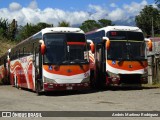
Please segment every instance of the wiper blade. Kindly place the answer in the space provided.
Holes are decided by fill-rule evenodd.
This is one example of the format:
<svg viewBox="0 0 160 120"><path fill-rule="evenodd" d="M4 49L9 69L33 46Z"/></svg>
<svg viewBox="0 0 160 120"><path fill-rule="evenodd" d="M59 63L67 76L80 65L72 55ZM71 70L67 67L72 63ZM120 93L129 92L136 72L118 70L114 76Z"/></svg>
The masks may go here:
<svg viewBox="0 0 160 120"><path fill-rule="evenodd" d="M118 64L120 64L124 61L126 60L123 58L119 58L118 61L119 59Z"/></svg>
<svg viewBox="0 0 160 120"><path fill-rule="evenodd" d="M67 63L70 63L72 61L66 60L64 61L60 62L65 64Z"/></svg>
<svg viewBox="0 0 160 120"><path fill-rule="evenodd" d="M82 62L85 63L84 61L79 59L75 59L75 60L72 61L76 63L80 66L80 67L83 71L84 69L82 63L81 65Z"/></svg>
<svg viewBox="0 0 160 120"><path fill-rule="evenodd" d="M75 60L70 60L70 63L79 63L77 64L82 63L86 63L85 60L77 59L73 59Z"/></svg>

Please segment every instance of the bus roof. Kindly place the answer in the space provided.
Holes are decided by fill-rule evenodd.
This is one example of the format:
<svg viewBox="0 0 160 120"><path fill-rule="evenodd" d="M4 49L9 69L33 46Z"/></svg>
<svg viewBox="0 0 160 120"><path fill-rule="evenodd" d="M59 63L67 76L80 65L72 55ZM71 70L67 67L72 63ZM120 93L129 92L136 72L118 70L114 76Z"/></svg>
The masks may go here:
<svg viewBox="0 0 160 120"><path fill-rule="evenodd" d="M129 31L142 32L142 30L140 28L131 26L106 26L108 27L104 27L97 30L98 31L102 30L109 31L118 31L116 30L121 31Z"/></svg>
<svg viewBox="0 0 160 120"><path fill-rule="evenodd" d="M140 28L131 26L108 26L106 27L105 27L91 31L86 33L87 34L89 34L103 30L106 32L109 31L131 31L138 32L142 32L142 30Z"/></svg>
<svg viewBox="0 0 160 120"><path fill-rule="evenodd" d="M42 35L46 33L80 33L84 34L84 30L83 32L80 28L66 27L47 27L49 28L45 28L31 36L25 39L19 43L15 46L10 49L14 49L18 46L24 43L30 39L31 38L39 34L40 33L42 33Z"/></svg>
<svg viewBox="0 0 160 120"><path fill-rule="evenodd" d="M50 28L46 28L41 30L42 34L49 33L84 33L80 28L66 27L54 27Z"/></svg>

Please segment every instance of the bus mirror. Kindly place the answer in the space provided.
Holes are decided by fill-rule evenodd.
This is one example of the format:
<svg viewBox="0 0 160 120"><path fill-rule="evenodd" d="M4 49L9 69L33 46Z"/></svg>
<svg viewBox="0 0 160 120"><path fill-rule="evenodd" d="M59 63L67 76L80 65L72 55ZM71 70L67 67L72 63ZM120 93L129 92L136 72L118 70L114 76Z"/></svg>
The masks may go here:
<svg viewBox="0 0 160 120"><path fill-rule="evenodd" d="M147 44L149 51L152 51L152 41L149 39L145 38L145 42L147 42Z"/></svg>
<svg viewBox="0 0 160 120"><path fill-rule="evenodd" d="M41 44L40 47L40 51L43 56L45 53L46 47L43 40L40 40L39 43Z"/></svg>
<svg viewBox="0 0 160 120"><path fill-rule="evenodd" d="M91 43L90 45L92 53L95 53L95 47L94 43Z"/></svg>
<svg viewBox="0 0 160 120"><path fill-rule="evenodd" d="M150 40L149 39L148 44L149 51L152 51L152 41Z"/></svg>
<svg viewBox="0 0 160 120"><path fill-rule="evenodd" d="M103 37L102 39L107 42L105 42L106 47L107 51L110 47L110 41L108 37Z"/></svg>
<svg viewBox="0 0 160 120"><path fill-rule="evenodd" d="M90 46L90 49L93 54L95 51L95 46L92 40L87 40L87 42Z"/></svg>

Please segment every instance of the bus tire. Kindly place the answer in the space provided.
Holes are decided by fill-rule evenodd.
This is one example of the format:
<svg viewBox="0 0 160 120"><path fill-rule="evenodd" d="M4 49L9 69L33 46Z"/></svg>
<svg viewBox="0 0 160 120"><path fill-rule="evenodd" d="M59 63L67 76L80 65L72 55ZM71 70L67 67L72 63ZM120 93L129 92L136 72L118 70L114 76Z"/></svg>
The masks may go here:
<svg viewBox="0 0 160 120"><path fill-rule="evenodd" d="M92 89L95 89L96 88L96 84L95 80L94 71L92 69L90 76L90 85Z"/></svg>

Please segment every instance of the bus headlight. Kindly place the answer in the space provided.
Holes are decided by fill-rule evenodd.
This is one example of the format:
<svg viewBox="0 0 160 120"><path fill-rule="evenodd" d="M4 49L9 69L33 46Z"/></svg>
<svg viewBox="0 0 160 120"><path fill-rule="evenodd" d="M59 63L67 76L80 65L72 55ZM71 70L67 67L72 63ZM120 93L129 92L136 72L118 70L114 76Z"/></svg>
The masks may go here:
<svg viewBox="0 0 160 120"><path fill-rule="evenodd" d="M146 71L145 73L141 75L141 78L148 77L148 73Z"/></svg>
<svg viewBox="0 0 160 120"><path fill-rule="evenodd" d="M108 72L109 77L114 78L120 78L120 76L119 75L108 71L107 74Z"/></svg>
<svg viewBox="0 0 160 120"><path fill-rule="evenodd" d="M81 83L89 82L90 80L90 76L89 76L85 78L84 78Z"/></svg>
<svg viewBox="0 0 160 120"><path fill-rule="evenodd" d="M144 77L148 77L148 69L146 68L145 67L144 72L141 76L143 78Z"/></svg>
<svg viewBox="0 0 160 120"><path fill-rule="evenodd" d="M58 83L53 79L49 79L51 78L44 77L44 82L47 83Z"/></svg>

